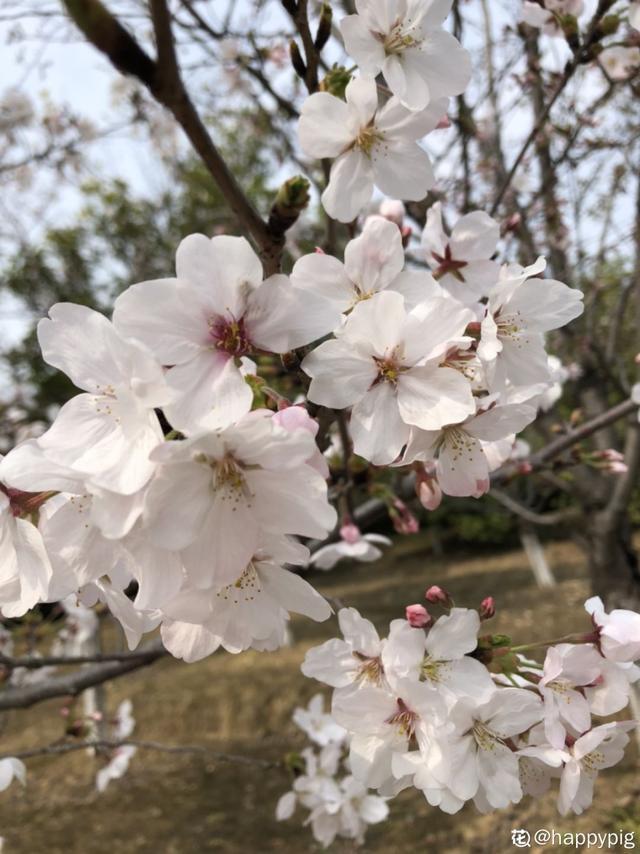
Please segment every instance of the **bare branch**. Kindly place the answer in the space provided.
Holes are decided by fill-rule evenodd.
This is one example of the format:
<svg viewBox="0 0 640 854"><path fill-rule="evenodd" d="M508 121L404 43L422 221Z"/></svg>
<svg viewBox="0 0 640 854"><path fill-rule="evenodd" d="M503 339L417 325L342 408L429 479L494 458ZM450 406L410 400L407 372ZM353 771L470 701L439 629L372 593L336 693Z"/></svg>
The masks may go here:
<svg viewBox="0 0 640 854"><path fill-rule="evenodd" d="M86 689L134 671L150 664L168 653L161 643L159 642L142 649L137 654L124 660L111 660L87 666L66 675L53 677L45 681L0 691L0 711L18 708L27 708L40 702L58 697L71 697L76 696Z"/></svg>
<svg viewBox="0 0 640 854"><path fill-rule="evenodd" d="M78 742L71 742L55 743L38 747L15 752L0 754L0 760L11 757L22 760L44 756L50 756L61 755L73 752L92 749L100 751L117 749L124 746L131 746L141 749L146 749L170 754L189 755L202 755L218 761L264 768L284 768L283 762L225 753L207 747L203 745L167 745L160 742L132 739L119 740L98 739L100 740L85 740Z"/></svg>

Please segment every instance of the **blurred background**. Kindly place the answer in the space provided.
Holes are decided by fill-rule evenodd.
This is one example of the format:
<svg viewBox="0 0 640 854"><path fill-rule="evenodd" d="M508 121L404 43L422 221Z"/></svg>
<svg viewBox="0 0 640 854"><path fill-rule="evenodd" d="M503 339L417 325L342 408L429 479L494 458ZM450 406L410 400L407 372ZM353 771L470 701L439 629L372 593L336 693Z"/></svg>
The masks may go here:
<svg viewBox="0 0 640 854"><path fill-rule="evenodd" d="M501 224L500 259L528 264L544 254L550 275L585 291L585 315L549 341L557 383L517 453L526 456L627 399L637 380L640 318L640 37L628 22L627 2L612 3L603 33L588 33L596 3L587 0L558 28L535 29L522 23L520 0L457 0L448 25L471 53L475 72L467 93L451 101L448 125L427 138L439 182L425 201L406 206L407 252L412 264L424 266L419 239L429 205L441 199L448 224L470 209L490 211ZM123 76L79 33L58 0L3 0L0 20L0 453L43 430L74 390L67 379L41 361L34 326L56 301L76 301L110 314L115 296L132 283L172 275L175 247L187 233L241 233L241 226L176 122L134 78ZM392 535L395 548L373 565L341 564L329 574L309 570L322 593L360 609L381 631L432 583L443 583L461 605L475 607L490 594L499 604L495 628L525 641L587 627L581 604L594 591L612 606L639 608L640 592L636 531L640 517L640 437L635 414L608 425L534 477L517 476L482 499L447 499L429 515L410 503L406 511L419 525L385 516L374 530ZM0 829L8 851L311 851L319 847L297 822L275 823L275 802L291 783L285 772L217 763L203 757L138 752L126 776L100 794L95 791L93 759L82 754L37 759L26 791L13 787L0 798ZM290 41L300 41L291 19L277 0L178 0L170 4L182 72L190 95L229 166L261 214L267 215L281 182L299 173L312 180L311 203L287 235L284 271L301 255L331 240L342 247L351 236L349 228L326 223L317 200L324 177L319 164L305 161L296 143L295 122L306 91L290 60ZM272 654L216 655L194 666L166 660L107 687L109 707L128 697L133 701L138 735L148 740L196 742L227 751L276 759L305 745L290 717L317 689L298 672L306 647L335 635L336 625L293 621L291 646ZM413 793L392 802L390 821L370 829L364 851L511 852L510 828L640 829L636 756L632 748L624 763L602 777L593 809L584 817L558 820L551 796L482 818L468 805L461 820L438 813ZM3 744L18 749L62 737L65 725L57 702L2 718ZM147 4L141 0L110 0L108 8L151 55L155 51ZM56 614L38 614L17 627L18 643L36 645L49 637ZM345 60L337 37L324 48L320 79L328 79ZM592 52L567 75L577 41L592 39ZM380 485L354 463L363 501ZM264 363L276 386L295 396L278 364ZM354 4L333 0L334 25ZM533 128L537 131L514 171L510 170ZM605 454L613 448L625 459L614 467ZM120 643L109 626L103 626L106 645ZM309 18L317 22L321 3L309 2Z"/></svg>

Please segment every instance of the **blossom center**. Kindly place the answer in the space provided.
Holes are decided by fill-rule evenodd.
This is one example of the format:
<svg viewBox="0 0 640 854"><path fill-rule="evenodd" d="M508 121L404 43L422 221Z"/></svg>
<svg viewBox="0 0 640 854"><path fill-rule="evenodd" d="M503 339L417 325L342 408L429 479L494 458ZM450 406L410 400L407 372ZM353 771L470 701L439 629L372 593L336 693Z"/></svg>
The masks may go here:
<svg viewBox="0 0 640 854"><path fill-rule="evenodd" d="M423 661L421 670L422 674L426 680L434 683L438 683L443 681L447 671L450 669L448 662L435 660L428 656Z"/></svg>
<svg viewBox="0 0 640 854"><path fill-rule="evenodd" d="M353 652L354 656L360 663L358 671L357 680L364 682L369 682L376 685L380 685L382 681L383 667L380 657L370 657L358 652Z"/></svg>
<svg viewBox="0 0 640 854"><path fill-rule="evenodd" d="M372 357L378 369L378 374L373 385L383 382L389 382L394 385L396 384L399 376L403 371L404 367L400 362L399 355L396 347L390 356L380 357Z"/></svg>
<svg viewBox="0 0 640 854"><path fill-rule="evenodd" d="M447 244L444 255L440 255L436 252L432 252L432 256L438 264L438 268L433 273L434 278L438 280L448 273L463 284L466 280L460 271L469 264L465 261L455 260L452 255L450 244Z"/></svg>
<svg viewBox="0 0 640 854"><path fill-rule="evenodd" d="M372 124L366 127L361 128L354 142L354 147L362 151L366 156L370 156L374 147L384 139L382 133Z"/></svg>
<svg viewBox="0 0 640 854"><path fill-rule="evenodd" d="M481 750L493 752L499 746L506 746L504 740L494 732L482 721L476 720L472 728L472 734L477 745Z"/></svg>
<svg viewBox="0 0 640 854"><path fill-rule="evenodd" d="M418 718L417 714L407 707L402 698L397 698L397 711L386 720L386 723L390 724L400 735L405 736L410 739L414 736L416 722Z"/></svg>
<svg viewBox="0 0 640 854"><path fill-rule="evenodd" d="M510 339L515 341L523 328L520 317L520 313L516 311L509 314L502 315L498 312L494 317L497 328L497 333L500 338Z"/></svg>
<svg viewBox="0 0 640 854"><path fill-rule="evenodd" d="M465 459L471 463L473 459L473 450L475 445L475 441L473 437L463 429L457 426L444 427L436 445L435 451L438 456L445 447L453 464Z"/></svg>
<svg viewBox="0 0 640 854"><path fill-rule="evenodd" d="M208 320L209 330L209 336L213 339L215 348L234 356L242 356L251 351L251 344L243 318L238 319L215 316Z"/></svg>
<svg viewBox="0 0 640 854"><path fill-rule="evenodd" d="M216 597L230 604L236 605L252 601L260 594L262 590L259 576L253 563L249 563L238 579L232 584L221 589L216 593Z"/></svg>

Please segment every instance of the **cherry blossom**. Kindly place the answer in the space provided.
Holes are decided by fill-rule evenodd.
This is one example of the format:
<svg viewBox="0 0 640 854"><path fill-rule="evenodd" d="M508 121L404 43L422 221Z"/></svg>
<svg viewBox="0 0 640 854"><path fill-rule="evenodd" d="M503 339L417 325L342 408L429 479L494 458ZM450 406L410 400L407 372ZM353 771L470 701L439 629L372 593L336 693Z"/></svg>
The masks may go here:
<svg viewBox="0 0 640 854"><path fill-rule="evenodd" d="M627 731L638 725L636 721L625 721L605 724L594 728L575 740L572 746L563 751L565 762L560 782L560 789L558 799L558 811L564 816L571 812L579 815L592 804L595 780L599 771L617 764L622 759L625 747L629 740Z"/></svg>
<svg viewBox="0 0 640 854"><path fill-rule="evenodd" d="M478 354L484 364L490 390L502 392L508 380L515 387L529 386L533 394L537 393L536 386L542 391L550 379L547 357L544 348L543 334L566 324L580 315L583 310L583 296L581 292L555 280L536 278L544 269L547 263L540 257L536 263L526 268L516 265L505 265L500 272L500 280L490 292L485 317L482 322Z"/></svg>
<svg viewBox="0 0 640 854"><path fill-rule="evenodd" d="M442 292L435 280L426 272L404 270L405 258L400 231L392 222L379 218L368 220L360 235L348 243L345 249L343 264L331 255L316 253L303 256L295 263L291 276L291 282L302 291L320 295L328 300L326 333L333 331L340 326L343 316L359 303L386 289L400 293L404 296L407 304L412 306Z"/></svg>
<svg viewBox="0 0 640 854"><path fill-rule="evenodd" d="M265 280L261 261L244 238L222 235L211 238L196 234L185 238L178 247L176 259L177 278L162 279L133 285L117 298L114 313L114 324L121 333L144 343L161 363L169 368L166 377L174 396L165 411L173 427L187 432L228 427L250 410L253 396L250 386L245 382L239 363L240 358L256 351L283 353L318 338L325 330L317 324L321 315L319 301L311 294L300 294L283 275L274 275Z"/></svg>
<svg viewBox="0 0 640 854"><path fill-rule="evenodd" d="M308 392L309 400L335 408L353 406L350 427L356 453L377 464L387 464L394 461L409 437L411 426L437 430L445 424L460 421L475 411L470 385L458 371L440 365L450 340L461 337L471 316L468 310L451 300L435 297L407 312L402 295L386 291L357 305L334 339L320 345L305 358L301 367L313 378Z"/></svg>
<svg viewBox="0 0 640 854"><path fill-rule="evenodd" d="M534 420L536 413L535 409L524 404L499 404L484 410L461 423L445 426L436 432L413 429L401 462L411 463L417 460L435 464L435 474L440 489L446 494L456 496L480 496L489 489L489 473L495 467L489 453L488 443L508 438L512 441L514 435Z"/></svg>
<svg viewBox="0 0 640 854"><path fill-rule="evenodd" d="M371 562L379 559L383 553L379 545L391 546L392 542L388 537L378 534L362 534L357 526L352 523L346 523L340 529L340 540L317 549L310 558L310 564L319 569L327 570L331 569L341 560L346 558L364 562Z"/></svg>
<svg viewBox="0 0 640 854"><path fill-rule="evenodd" d="M591 725L591 713L587 699L579 689L584 686L596 683L601 673L597 656L593 647L582 645L560 644L549 649L545 659L543 675L539 683L539 689L544 700L545 720L545 730L549 743L559 748L565 744L567 729L579 733L585 732Z"/></svg>
<svg viewBox="0 0 640 854"><path fill-rule="evenodd" d="M552 36L564 36L563 31L559 22L560 17L568 15L577 17L582 14L584 7L583 0L545 0L541 3L525 0L522 7L521 20L530 26L542 29L545 34Z"/></svg>
<svg viewBox="0 0 640 854"><path fill-rule="evenodd" d="M428 209L425 228L422 233L422 245L427 262L439 284L453 297L468 305L474 305L497 283L499 276L499 264L491 259L495 252L500 234L499 224L482 211L475 211L464 215L455 224L449 237L445 232L442 221L442 207L439 201Z"/></svg>
<svg viewBox="0 0 640 854"><path fill-rule="evenodd" d="M166 442L154 452L157 470L145 496L144 523L151 541L161 548L180 552L184 568L194 586L201 588L234 584L250 564L258 548L261 533L302 535L322 538L332 529L337 514L328 502L325 480L307 462L315 457L316 447L310 432L304 428L288 431L278 425L267 411L257 411L247 415L231 428L177 442Z"/></svg>
<svg viewBox="0 0 640 854"><path fill-rule="evenodd" d="M355 608L342 608L338 613L338 621L344 640L332 639L308 651L301 668L303 674L337 688L342 688L353 685L363 685L367 684L380 685L383 681L383 668L381 656L383 646L376 629L370 621L362 617Z"/></svg>
<svg viewBox="0 0 640 854"><path fill-rule="evenodd" d="M340 744L345 740L346 730L337 724L330 714L325 713L323 695L319 693L313 696L309 702L307 708L295 708L292 719L294 723L315 743L323 747L329 744Z"/></svg>
<svg viewBox="0 0 640 854"><path fill-rule="evenodd" d="M98 792L104 792L111 781L121 778L127 771L131 760L137 751L136 746L124 744L112 749L108 763L98 771L95 782ZM119 706L110 727L110 736L113 741L125 740L130 737L135 728L135 720L132 714L132 704L130 700L124 700Z"/></svg>
<svg viewBox="0 0 640 854"><path fill-rule="evenodd" d="M591 616L598 635L598 647L606 658L619 663L637 661L640 657L640 615L632 611L621 609L616 609L609 613L605 611L604 605L600 597L591 597L585 604L585 608Z"/></svg>
<svg viewBox="0 0 640 854"><path fill-rule="evenodd" d="M0 791L6 790L14 780L18 780L22 785L26 785L26 769L24 763L20 760L13 757L0 759Z"/></svg>
<svg viewBox="0 0 640 854"><path fill-rule="evenodd" d="M358 14L348 16L342 19L340 26L346 50L356 62L363 73L373 78L382 72L392 92L406 108L413 110L422 110L435 99L460 94L467 87L471 74L471 65L468 53L453 36L441 27L450 10L451 2L437 3L432 0L415 0L409 3L403 0L357 0L356 7Z"/></svg>
<svg viewBox="0 0 640 854"><path fill-rule="evenodd" d="M38 323L38 338L45 361L65 372L77 387L86 391L74 397L62 407L53 424L35 443L53 466L66 467L95 487L131 495L147 483L155 466L149 458L150 451L162 442L163 434L154 408L166 404L170 396L160 366L140 343L126 338L102 315L86 307L69 303L58 303L51 308L49 316Z"/></svg>
<svg viewBox="0 0 640 854"><path fill-rule="evenodd" d="M332 217L342 222L351 222L369 202L375 186L387 195L404 200L421 200L433 185L434 177L430 158L417 142L436 127L447 107L446 99L436 99L425 110L413 113L401 105L396 97L379 108L376 84L372 78L360 77L351 80L346 89L346 102L326 92L311 94L303 104L299 126L299 136L302 149L307 156L318 158L336 158L332 164L329 184L321 196L324 209Z"/></svg>
<svg viewBox="0 0 640 854"><path fill-rule="evenodd" d="M20 494L0 486L0 610L5 617L18 617L23 615L37 603L49 599L49 590L53 572L41 535L36 526L27 518L21 518L29 515L30 509L27 500L34 497L24 493Z"/></svg>
<svg viewBox="0 0 640 854"><path fill-rule="evenodd" d="M163 620L161 632L164 645L175 656L191 662L204 658L221 646L229 652L238 653L251 647L261 649L274 649L285 644L289 612L300 613L320 622L331 615L331 607L314 588L294 572L284 568L283 564L307 563L308 550L300 544L284 537L263 536L256 553L234 582L227 585L201 589L188 584L173 598L162 605Z"/></svg>

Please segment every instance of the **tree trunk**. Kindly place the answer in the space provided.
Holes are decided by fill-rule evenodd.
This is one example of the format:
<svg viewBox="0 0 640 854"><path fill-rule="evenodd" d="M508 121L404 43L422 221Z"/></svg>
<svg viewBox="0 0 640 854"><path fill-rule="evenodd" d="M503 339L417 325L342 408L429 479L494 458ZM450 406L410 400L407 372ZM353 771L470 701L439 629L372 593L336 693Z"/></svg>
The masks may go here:
<svg viewBox="0 0 640 854"><path fill-rule="evenodd" d="M640 610L640 570L637 556L632 543L632 527L627 513L621 516L616 515L612 518L610 513L606 511L593 513L590 522L590 528L586 535L589 546L589 564L593 594L601 597L607 609L622 608L633 610Z"/></svg>

